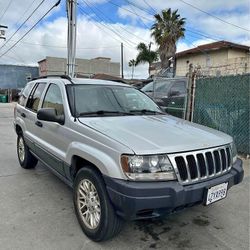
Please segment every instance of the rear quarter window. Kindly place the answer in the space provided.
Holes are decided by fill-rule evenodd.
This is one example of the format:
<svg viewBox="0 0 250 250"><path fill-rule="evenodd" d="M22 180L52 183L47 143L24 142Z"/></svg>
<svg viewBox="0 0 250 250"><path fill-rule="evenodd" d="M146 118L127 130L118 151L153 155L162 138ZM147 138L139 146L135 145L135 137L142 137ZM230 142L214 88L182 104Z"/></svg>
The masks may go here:
<svg viewBox="0 0 250 250"><path fill-rule="evenodd" d="M33 112L37 112L38 110L38 108L41 98L42 95L46 85L45 83L39 83L39 85L38 83L30 94L27 102L26 108L27 108L33 111Z"/></svg>
<svg viewBox="0 0 250 250"><path fill-rule="evenodd" d="M30 82L28 83L27 83L25 87L21 92L18 100L18 104L22 106L25 106L27 100L30 93L33 88L35 83L34 82Z"/></svg>

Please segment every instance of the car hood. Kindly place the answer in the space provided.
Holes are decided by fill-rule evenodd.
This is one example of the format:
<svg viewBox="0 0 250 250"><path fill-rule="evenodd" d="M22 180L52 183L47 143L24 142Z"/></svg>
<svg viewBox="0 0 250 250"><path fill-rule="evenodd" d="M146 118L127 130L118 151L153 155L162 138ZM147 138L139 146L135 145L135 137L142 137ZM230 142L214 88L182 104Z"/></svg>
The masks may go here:
<svg viewBox="0 0 250 250"><path fill-rule="evenodd" d="M188 151L213 147L227 144L232 142L232 138L225 134L216 130L180 119L169 115L153 115L151 116L130 116L108 117L91 117L79 118L80 122L103 134L125 145L137 154L171 153Z"/></svg>

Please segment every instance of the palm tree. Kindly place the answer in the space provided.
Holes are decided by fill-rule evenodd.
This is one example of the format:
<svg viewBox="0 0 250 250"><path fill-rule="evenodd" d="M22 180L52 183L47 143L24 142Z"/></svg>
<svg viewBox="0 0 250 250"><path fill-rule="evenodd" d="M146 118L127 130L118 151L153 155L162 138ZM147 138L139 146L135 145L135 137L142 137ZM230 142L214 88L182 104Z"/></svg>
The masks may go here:
<svg viewBox="0 0 250 250"><path fill-rule="evenodd" d="M160 14L154 14L155 19L155 23L151 26L151 36L154 37L156 44L160 47L158 48L159 52L161 61L162 70L163 69L169 68L171 63L169 59L172 57L174 60L176 51L176 44L178 40L184 36L185 29L184 27L186 18L181 18L179 14L177 14L178 10L173 11L173 13L170 8L162 11Z"/></svg>
<svg viewBox="0 0 250 250"><path fill-rule="evenodd" d="M152 51L151 48L151 43L152 45L151 41L148 46L144 43L139 43L137 47L137 49L139 52L136 58L136 62L135 66L136 66L141 63L149 63L148 73L150 74L150 67L153 62L158 60L158 53L156 51Z"/></svg>
<svg viewBox="0 0 250 250"><path fill-rule="evenodd" d="M131 66L132 68L132 75L131 79L133 79L134 71L136 64L136 60L132 59L131 59L128 64L130 68Z"/></svg>

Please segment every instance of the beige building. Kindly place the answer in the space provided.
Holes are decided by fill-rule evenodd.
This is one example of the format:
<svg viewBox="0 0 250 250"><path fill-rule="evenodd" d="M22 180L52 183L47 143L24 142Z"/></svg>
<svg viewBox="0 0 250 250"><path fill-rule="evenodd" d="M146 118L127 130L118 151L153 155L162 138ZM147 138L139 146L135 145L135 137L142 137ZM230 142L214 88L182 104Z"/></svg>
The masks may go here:
<svg viewBox="0 0 250 250"><path fill-rule="evenodd" d="M203 45L184 51L180 52L176 54L176 76L185 76L188 71L190 63L198 70L199 75L209 76L232 75L250 73L250 47L225 41L220 41L212 43Z"/></svg>
<svg viewBox="0 0 250 250"><path fill-rule="evenodd" d="M100 73L118 77L120 76L120 63L118 62L111 62L111 58L101 57L96 57L98 58L90 59L76 59L76 74L85 77L90 77L95 74L99 74ZM66 74L67 65L67 61L65 58L51 57L46 57L46 58L38 62L39 66L39 74L40 76L51 75L59 75Z"/></svg>

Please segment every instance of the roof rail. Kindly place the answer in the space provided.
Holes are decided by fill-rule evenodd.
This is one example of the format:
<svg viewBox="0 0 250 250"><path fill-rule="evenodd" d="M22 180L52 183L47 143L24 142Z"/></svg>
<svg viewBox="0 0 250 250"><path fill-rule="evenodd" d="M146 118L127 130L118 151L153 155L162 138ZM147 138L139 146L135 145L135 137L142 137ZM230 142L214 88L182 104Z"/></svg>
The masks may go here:
<svg viewBox="0 0 250 250"><path fill-rule="evenodd" d="M71 77L67 75L45 75L47 76L42 76L33 78L32 80L44 79L54 77L56 77L69 80L72 84L73 83Z"/></svg>

